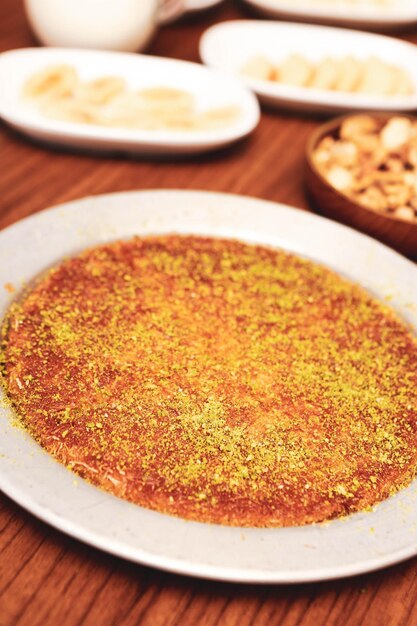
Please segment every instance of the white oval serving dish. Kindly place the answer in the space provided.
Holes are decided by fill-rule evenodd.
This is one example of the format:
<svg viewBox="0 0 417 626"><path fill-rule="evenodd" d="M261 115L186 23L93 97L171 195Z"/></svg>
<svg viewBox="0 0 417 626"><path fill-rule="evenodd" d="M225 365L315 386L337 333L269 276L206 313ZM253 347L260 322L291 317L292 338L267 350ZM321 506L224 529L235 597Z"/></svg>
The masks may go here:
<svg viewBox="0 0 417 626"><path fill-rule="evenodd" d="M210 67L225 71L238 77L258 95L262 102L270 105L304 111L330 113L360 110L411 111L417 109L417 49L415 45L385 36L340 28L293 23L246 20L238 20L218 24L208 29L203 35L200 42L200 55L204 63ZM253 57L262 56L274 63L278 64L291 54L299 54L315 64L326 57L339 57L354 56L359 59L374 56L388 63L397 65L407 71L415 87L415 92L410 95L398 97L377 96L321 90L292 86L270 81L252 79L241 74L242 67Z"/></svg>
<svg viewBox="0 0 417 626"><path fill-rule="evenodd" d="M59 48L28 48L5 52L0 55L0 116L6 123L32 138L53 144L95 150L131 152L146 154L182 154L204 152L228 145L250 134L258 124L260 115L258 102L251 92L238 81L194 63L127 53ZM224 128L206 131L145 130L116 128L51 119L45 116L30 102L23 99L21 90L28 77L48 66L57 64L67 64L75 67L83 81L115 74L124 78L131 89L137 90L160 86L177 88L190 92L195 96L197 107L202 110L226 106L237 106L239 113L234 121Z"/></svg>

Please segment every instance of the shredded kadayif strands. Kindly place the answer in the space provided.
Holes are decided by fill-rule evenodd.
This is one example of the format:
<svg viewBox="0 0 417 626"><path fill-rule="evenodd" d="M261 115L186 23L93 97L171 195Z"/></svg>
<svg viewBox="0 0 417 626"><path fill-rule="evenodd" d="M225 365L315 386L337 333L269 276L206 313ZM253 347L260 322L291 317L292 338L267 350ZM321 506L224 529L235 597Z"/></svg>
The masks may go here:
<svg viewBox="0 0 417 626"><path fill-rule="evenodd" d="M193 520L243 526L288 526L321 521L367 508L407 484L417 472L417 342L404 324L387 308L359 288L323 267L284 252L232 241L196 237L164 236L113 243L90 249L55 266L13 305L3 328L2 356L4 385L20 419L41 445L65 465L96 485L140 505Z"/></svg>

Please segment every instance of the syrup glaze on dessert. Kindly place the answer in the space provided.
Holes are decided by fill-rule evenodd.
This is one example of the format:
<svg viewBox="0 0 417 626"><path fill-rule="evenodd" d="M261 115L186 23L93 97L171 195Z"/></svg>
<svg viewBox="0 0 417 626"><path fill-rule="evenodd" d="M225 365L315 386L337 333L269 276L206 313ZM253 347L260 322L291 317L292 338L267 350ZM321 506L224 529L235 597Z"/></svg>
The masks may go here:
<svg viewBox="0 0 417 626"><path fill-rule="evenodd" d="M194 520L244 526L287 526L317 522L368 508L410 482L417 468L417 342L405 324L390 310L359 287L316 264L285 252L228 240L170 235L112 243L93 248L60 263L46 274L12 306L2 328L2 368L4 385L20 422L58 460L94 484L142 506Z"/></svg>

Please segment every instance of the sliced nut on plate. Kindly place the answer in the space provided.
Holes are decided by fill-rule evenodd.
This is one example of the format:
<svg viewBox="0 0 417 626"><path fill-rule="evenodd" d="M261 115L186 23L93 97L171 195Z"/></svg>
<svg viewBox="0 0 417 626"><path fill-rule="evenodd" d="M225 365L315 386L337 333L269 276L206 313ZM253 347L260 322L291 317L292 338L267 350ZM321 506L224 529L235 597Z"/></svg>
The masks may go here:
<svg viewBox="0 0 417 626"><path fill-rule="evenodd" d="M275 71L274 65L264 57L260 56L257 56L248 61L246 65L242 69L242 74L243 74L251 78L263 80L273 80Z"/></svg>
<svg viewBox="0 0 417 626"><path fill-rule="evenodd" d="M279 68L277 68L276 79L286 84L296 86L302 86L308 83L312 74L312 68L308 61L301 56L294 54L289 57L283 62Z"/></svg>
<svg viewBox="0 0 417 626"><path fill-rule="evenodd" d="M275 66L271 61L261 56L256 56L248 60L246 64L240 70L242 74L258 79L275 82L310 89L342 92L362 96L390 97L399 98L410 95L416 90L410 75L400 66L392 65L389 61L373 56L356 58L352 56L339 56L323 57L313 60L302 55L292 53Z"/></svg>
<svg viewBox="0 0 417 626"><path fill-rule="evenodd" d="M318 65L309 83L309 87L320 89L333 89L336 87L339 73L339 65L334 59L326 58Z"/></svg>

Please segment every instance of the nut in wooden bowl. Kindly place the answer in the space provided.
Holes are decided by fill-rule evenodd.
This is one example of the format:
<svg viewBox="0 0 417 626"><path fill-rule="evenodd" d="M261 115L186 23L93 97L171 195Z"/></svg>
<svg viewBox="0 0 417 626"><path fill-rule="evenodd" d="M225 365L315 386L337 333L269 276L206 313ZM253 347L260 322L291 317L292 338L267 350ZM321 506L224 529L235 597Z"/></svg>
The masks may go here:
<svg viewBox="0 0 417 626"><path fill-rule="evenodd" d="M409 257L417 259L417 118L408 115L372 114L365 113L337 118L321 126L311 137L307 147L307 162L306 181L309 192L316 206L321 213L371 235Z"/></svg>

